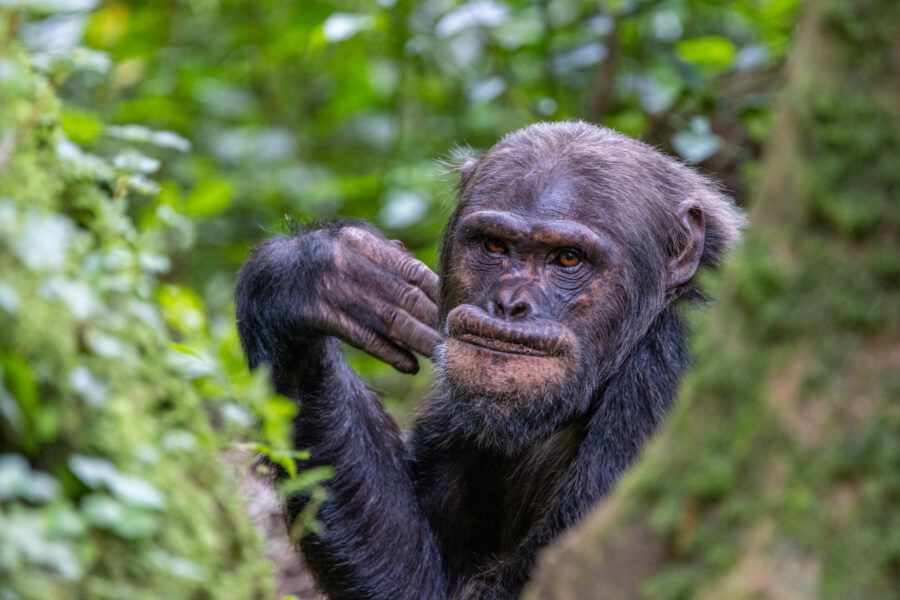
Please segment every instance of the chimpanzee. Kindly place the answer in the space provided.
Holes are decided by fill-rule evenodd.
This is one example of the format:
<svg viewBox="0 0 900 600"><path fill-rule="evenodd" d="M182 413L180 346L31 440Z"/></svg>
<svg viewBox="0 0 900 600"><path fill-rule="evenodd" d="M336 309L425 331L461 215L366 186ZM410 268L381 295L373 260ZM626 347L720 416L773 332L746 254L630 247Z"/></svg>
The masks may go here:
<svg viewBox="0 0 900 600"><path fill-rule="evenodd" d="M609 490L665 414L688 361L685 332L675 301L702 297L693 279L698 266L714 267L739 236L744 217L710 181L646 145L610 130L581 122L539 123L508 135L480 158L471 158L460 167L459 201L442 236L439 277L368 223L353 220L315 224L259 244L241 271L235 292L239 333L250 367L268 363L276 391L300 402L293 444L312 453L301 469L326 464L336 469L317 517L325 529L300 540L301 551L322 590L332 598L432 599L517 597L540 549L585 515ZM410 374L418 370L415 352L434 359L437 380L410 433L405 435L342 357L341 340ZM295 516L307 500L300 496L287 501L288 517Z"/></svg>

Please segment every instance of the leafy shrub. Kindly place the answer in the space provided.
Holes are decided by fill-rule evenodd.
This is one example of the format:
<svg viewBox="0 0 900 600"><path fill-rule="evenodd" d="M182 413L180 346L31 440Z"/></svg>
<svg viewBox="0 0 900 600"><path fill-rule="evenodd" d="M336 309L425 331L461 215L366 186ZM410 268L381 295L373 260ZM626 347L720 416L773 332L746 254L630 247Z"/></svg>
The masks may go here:
<svg viewBox="0 0 900 600"><path fill-rule="evenodd" d="M36 71L33 59L10 40L0 40L0 449L0 599L23 598L272 598L271 571L229 471L220 458L225 445L221 434L262 418L270 444L282 445L291 408L270 395L263 376L246 375L233 338L233 328L207 324L203 304L185 288L160 285L159 276L170 268L171 250L190 244L191 223L153 196L157 186L145 176L160 163L149 153L184 150L186 142L173 134L136 127L101 129L110 142L112 159L87 153L63 135L53 73ZM8 16L0 12L0 32L13 30Z"/></svg>

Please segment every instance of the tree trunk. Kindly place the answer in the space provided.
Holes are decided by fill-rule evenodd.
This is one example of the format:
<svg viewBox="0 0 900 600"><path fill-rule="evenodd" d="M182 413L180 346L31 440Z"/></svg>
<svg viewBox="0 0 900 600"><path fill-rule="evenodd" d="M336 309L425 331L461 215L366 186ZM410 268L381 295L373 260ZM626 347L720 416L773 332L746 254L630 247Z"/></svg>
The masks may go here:
<svg viewBox="0 0 900 600"><path fill-rule="evenodd" d="M897 243L900 224L900 4L895 0L809 0L798 31L786 88L777 114L746 239L718 286L716 305L702 317L695 346L696 368L685 382L678 405L666 427L610 498L581 526L543 554L525 598L782 599L833 598L896 598L900 584L900 254Z"/></svg>

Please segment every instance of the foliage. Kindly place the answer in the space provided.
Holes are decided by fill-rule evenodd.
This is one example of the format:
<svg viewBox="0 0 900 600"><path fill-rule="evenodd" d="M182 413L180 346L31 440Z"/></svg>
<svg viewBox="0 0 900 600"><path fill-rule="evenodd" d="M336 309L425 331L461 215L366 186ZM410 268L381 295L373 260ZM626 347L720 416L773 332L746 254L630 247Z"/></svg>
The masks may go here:
<svg viewBox="0 0 900 600"><path fill-rule="evenodd" d="M224 438L212 429L234 432L259 419L263 424L260 441L284 449L292 404L271 396L263 374L248 375L238 352L230 320L207 323L203 305L189 288L159 284L159 275L169 269L171 248L190 246L193 225L170 206L151 197L157 186L145 176L160 166L151 155L187 149L187 141L173 133L137 127L97 127L108 155L89 154L65 137L55 87L63 80L54 63L26 53L11 39L0 39L0 284L0 550L0 595L3 599L65 597L116 598L267 598L272 596L271 573L231 475L220 460ZM0 13L0 32L14 30L15 14Z"/></svg>
<svg viewBox="0 0 900 600"><path fill-rule="evenodd" d="M273 226L287 213L299 219L344 214L367 217L413 241L416 249L430 246L443 221L437 200L444 183L435 179L432 161L460 143L484 148L508 131L540 119L590 118L666 145L674 132L691 130L691 116L719 126L722 121L758 118L766 89L728 90L722 84L736 73L772 64L782 55L794 1L738 2L728 8L702 1L596 3L583 0L529 3L481 0L465 3L435 0L414 3L384 0L378 3L308 1L300 3L234 1L174 4L168 11L143 2L110 2L91 15L86 31L87 44L108 51L119 62L111 78L92 95L83 98L82 121L99 96L110 97L111 117L171 129L197 142L197 151L163 172L180 207L202 220L201 243L214 246L232 266L243 260L247 242L259 238L258 226ZM692 151L700 161L713 152Z"/></svg>

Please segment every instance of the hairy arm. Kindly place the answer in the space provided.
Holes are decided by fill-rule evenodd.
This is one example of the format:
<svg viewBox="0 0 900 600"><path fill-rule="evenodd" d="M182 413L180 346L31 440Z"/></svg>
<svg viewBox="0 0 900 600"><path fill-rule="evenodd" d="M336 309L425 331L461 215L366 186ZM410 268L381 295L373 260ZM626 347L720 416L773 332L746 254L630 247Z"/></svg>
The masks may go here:
<svg viewBox="0 0 900 600"><path fill-rule="evenodd" d="M404 444L396 424L341 356L341 339L409 373L418 368L412 349L429 356L439 339L436 331L436 276L396 244L385 239L371 227L361 223L341 223L310 227L294 235L270 239L259 246L241 270L235 294L239 334L251 368L268 363L277 392L300 401L301 409L295 423L294 446L309 450L311 457L301 468L325 464L335 468L335 476L326 484L330 493L317 515L324 526L322 534L305 536L301 541L305 558L323 589L330 597L405 598L441 598L445 593L441 562L434 538L415 497ZM296 497L287 504L292 519L305 501Z"/></svg>

